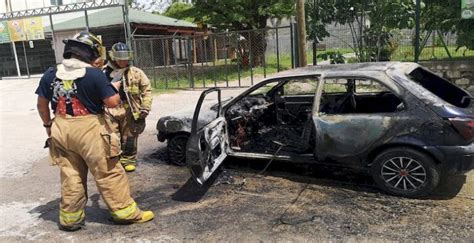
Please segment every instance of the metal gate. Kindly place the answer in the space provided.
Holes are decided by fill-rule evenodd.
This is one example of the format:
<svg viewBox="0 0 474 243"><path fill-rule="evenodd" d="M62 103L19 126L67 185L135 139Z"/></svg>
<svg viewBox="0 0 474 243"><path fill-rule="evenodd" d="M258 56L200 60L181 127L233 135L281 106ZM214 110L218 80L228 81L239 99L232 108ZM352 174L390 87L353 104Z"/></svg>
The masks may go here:
<svg viewBox="0 0 474 243"><path fill-rule="evenodd" d="M250 86L264 78L267 74L277 72L291 68L292 62L292 43L291 39L292 27L270 28L259 30L217 33L204 35L182 36L135 36L132 42L135 53L135 65L144 70L152 82L154 87L160 89L178 89L220 87L245 87Z"/></svg>

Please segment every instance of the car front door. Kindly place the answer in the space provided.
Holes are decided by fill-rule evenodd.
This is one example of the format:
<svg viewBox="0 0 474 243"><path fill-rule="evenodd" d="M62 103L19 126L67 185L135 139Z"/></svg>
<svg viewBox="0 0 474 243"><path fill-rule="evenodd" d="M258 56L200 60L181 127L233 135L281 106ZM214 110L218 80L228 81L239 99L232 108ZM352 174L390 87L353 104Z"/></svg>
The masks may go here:
<svg viewBox="0 0 474 243"><path fill-rule="evenodd" d="M200 184L203 184L216 170L224 160L227 155L228 140L227 137L227 125L224 117L222 113L221 98L221 91L217 88L212 88L202 92L197 104L193 118L190 137L187 144L186 161L194 180ZM216 112L209 112L207 107L202 105L205 99L211 93L216 93L218 102L217 107L217 114L215 119L206 124L201 124L203 120L210 121L208 119L201 119L209 114L214 116Z"/></svg>

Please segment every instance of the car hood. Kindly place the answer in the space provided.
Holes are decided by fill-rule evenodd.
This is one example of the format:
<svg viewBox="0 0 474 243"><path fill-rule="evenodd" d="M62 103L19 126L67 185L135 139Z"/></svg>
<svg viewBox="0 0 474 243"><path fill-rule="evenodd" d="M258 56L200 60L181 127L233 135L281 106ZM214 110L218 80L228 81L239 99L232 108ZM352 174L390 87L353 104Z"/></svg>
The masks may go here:
<svg viewBox="0 0 474 243"><path fill-rule="evenodd" d="M191 126L195 108L181 110L160 118L157 124L157 130L162 133L169 133L186 132L191 133ZM198 127L201 127L207 124L213 120L217 118L217 109L214 109L215 104L209 103L208 104L204 103L201 109L198 120Z"/></svg>

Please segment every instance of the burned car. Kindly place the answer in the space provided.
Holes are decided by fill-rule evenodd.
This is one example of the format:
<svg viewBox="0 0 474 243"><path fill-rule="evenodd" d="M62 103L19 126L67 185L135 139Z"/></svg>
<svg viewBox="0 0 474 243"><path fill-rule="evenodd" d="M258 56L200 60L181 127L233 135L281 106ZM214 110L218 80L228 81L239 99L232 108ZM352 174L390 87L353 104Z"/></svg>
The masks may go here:
<svg viewBox="0 0 474 243"><path fill-rule="evenodd" d="M234 98L222 103L219 89L213 88L203 92L194 111L182 112L162 118L157 122L158 140L163 141L168 140L170 159L179 164L186 162L197 182L204 183L224 160L227 156L284 160L293 162L326 163L348 166L369 172L378 186L388 193L408 197L415 197L427 194L437 187L442 176L457 173L464 173L474 168L474 110L471 105L472 99L469 93L415 63L378 63L346 64L309 67L286 71L253 86ZM211 105L203 105L204 100L215 94L218 102Z"/></svg>

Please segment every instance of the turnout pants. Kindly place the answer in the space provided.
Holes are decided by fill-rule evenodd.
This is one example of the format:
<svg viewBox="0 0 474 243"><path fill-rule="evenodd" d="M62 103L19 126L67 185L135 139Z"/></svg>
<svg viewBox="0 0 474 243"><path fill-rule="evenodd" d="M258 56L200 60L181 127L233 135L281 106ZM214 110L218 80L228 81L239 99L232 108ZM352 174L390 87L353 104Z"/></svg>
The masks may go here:
<svg viewBox="0 0 474 243"><path fill-rule="evenodd" d="M137 150L138 136L142 133L145 126L145 120L143 119L137 120L139 121L134 120L133 115L130 109L127 104L123 104L115 108L108 108L111 124L114 130L120 138L122 153L120 160L121 164L124 166L131 164L136 164Z"/></svg>
<svg viewBox="0 0 474 243"><path fill-rule="evenodd" d="M87 172L90 171L94 178L98 189L101 194L115 221L124 223L137 221L141 219L142 212L130 195L129 182L124 170L118 162L120 152L119 139L106 123L103 115L87 115L83 116L56 116L53 122L50 143L51 164L60 166L61 190L62 195L60 206L59 223L64 227L73 227L83 222L85 215L84 210L87 200Z"/></svg>

